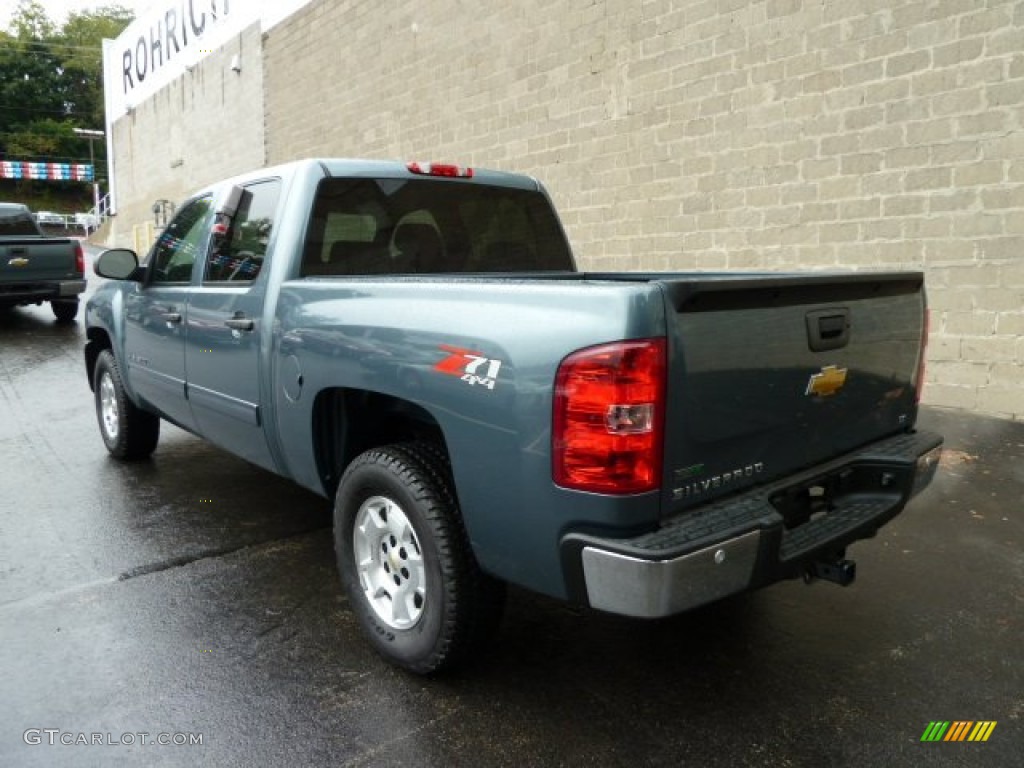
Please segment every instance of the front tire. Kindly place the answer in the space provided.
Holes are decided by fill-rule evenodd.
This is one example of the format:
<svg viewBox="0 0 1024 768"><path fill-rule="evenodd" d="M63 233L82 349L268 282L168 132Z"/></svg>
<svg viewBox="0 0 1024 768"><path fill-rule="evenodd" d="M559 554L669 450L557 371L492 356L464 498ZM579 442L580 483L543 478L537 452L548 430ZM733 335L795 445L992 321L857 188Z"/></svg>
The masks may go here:
<svg viewBox="0 0 1024 768"><path fill-rule="evenodd" d="M98 356L94 371L94 392L97 417L101 436L109 453L116 458L126 460L137 460L147 458L155 450L159 437L160 421L158 417L140 409L132 403L125 390L118 366L111 350L103 350Z"/></svg>
<svg viewBox="0 0 1024 768"><path fill-rule="evenodd" d="M347 469L339 485L335 506L335 545L341 579L351 605L371 645L387 660L417 674L428 674L452 668L464 660L496 628L503 604L505 586L480 571L470 548L455 499L447 460L441 450L425 442L375 448L357 457Z"/></svg>

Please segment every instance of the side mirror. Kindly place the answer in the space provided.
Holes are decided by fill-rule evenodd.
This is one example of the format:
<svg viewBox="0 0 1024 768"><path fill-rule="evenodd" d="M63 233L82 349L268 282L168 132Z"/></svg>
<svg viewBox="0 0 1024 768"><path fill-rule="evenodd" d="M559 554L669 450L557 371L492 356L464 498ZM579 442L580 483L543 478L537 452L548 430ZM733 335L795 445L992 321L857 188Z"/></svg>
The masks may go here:
<svg viewBox="0 0 1024 768"><path fill-rule="evenodd" d="M138 257L133 250L127 249L112 249L103 252L96 261L94 267L95 273L101 277L119 280L140 280Z"/></svg>

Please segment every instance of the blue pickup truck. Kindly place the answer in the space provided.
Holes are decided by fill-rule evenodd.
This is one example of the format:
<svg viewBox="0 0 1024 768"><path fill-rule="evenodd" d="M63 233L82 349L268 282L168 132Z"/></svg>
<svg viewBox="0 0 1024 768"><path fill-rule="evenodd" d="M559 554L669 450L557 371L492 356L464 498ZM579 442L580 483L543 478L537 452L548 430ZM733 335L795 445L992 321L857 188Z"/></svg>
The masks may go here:
<svg viewBox="0 0 1024 768"><path fill-rule="evenodd" d="M546 191L533 178L450 165L324 159L265 169L204 188L182 204L141 265L134 252L117 248L101 255L95 271L108 279L87 303L85 360L103 442L117 459L142 459L153 454L164 419L334 501L336 551L342 584L370 643L392 663L425 674L452 666L484 642L499 620L506 582L621 615L650 618L671 615L728 595L792 577L851 583L856 569L845 553L851 542L872 536L930 482L937 468L942 437L915 430L927 333L923 276L917 272L835 274L580 273Z"/></svg>

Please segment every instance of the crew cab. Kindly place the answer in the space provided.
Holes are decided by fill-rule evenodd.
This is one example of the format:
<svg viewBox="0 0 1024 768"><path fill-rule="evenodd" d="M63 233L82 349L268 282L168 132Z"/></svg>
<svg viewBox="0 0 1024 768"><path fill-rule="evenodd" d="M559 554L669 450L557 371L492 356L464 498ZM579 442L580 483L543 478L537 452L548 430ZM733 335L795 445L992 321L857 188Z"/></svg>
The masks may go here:
<svg viewBox="0 0 1024 768"><path fill-rule="evenodd" d="M938 463L942 437L915 429L927 337L924 280L920 272L769 274L743 273L586 273L577 271L569 244L542 184L529 177L442 164L322 159L268 168L206 187L184 202L141 264L135 253L120 248L102 253L95 270L107 279L87 304L85 362L103 440L111 454L125 460L148 458L156 448L163 419L334 501L334 533L341 581L368 640L387 659L414 672L431 673L454 665L485 639L500 617L505 582L621 615L655 619L789 577L851 583L856 572L845 551L855 541L872 536L931 481Z"/></svg>
<svg viewBox="0 0 1024 768"><path fill-rule="evenodd" d="M0 203L0 308L49 302L57 321L70 322L76 318L79 307L79 295L84 292L86 285L84 277L84 254L81 244L75 239L46 237L40 229L35 217L25 205L11 203Z"/></svg>

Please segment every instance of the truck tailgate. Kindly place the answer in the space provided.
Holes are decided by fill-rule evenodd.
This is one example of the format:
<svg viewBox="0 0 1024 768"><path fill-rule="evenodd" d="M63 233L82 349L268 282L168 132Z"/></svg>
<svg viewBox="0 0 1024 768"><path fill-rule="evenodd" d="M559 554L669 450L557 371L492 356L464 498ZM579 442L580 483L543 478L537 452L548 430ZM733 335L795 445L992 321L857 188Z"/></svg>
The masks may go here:
<svg viewBox="0 0 1024 768"><path fill-rule="evenodd" d="M8 283L66 279L78 276L76 272L75 243L70 239L27 238L0 238L0 282Z"/></svg>
<svg viewBox="0 0 1024 768"><path fill-rule="evenodd" d="M663 513L668 514L820 463L885 436L909 429L916 419L918 367L926 321L923 276L918 273L855 274L802 276L778 275L660 279L667 301L670 353L665 448Z"/></svg>

